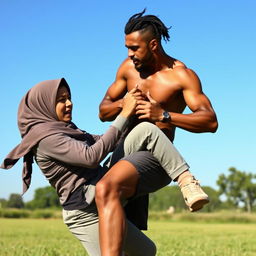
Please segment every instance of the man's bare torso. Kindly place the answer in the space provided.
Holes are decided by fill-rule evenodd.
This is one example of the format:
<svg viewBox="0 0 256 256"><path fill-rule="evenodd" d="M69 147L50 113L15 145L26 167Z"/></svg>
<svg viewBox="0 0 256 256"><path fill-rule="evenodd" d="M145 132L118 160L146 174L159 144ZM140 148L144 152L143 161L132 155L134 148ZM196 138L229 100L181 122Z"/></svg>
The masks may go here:
<svg viewBox="0 0 256 256"><path fill-rule="evenodd" d="M130 66L125 75L127 86L128 92L137 85L140 90L147 95L148 92L152 98L161 105L162 108L169 112L182 113L186 106L186 104L183 96L182 87L178 76L177 75L177 69L186 69L185 65L179 61L174 61L170 62L170 65L152 74L141 77L141 75L134 67L133 63L128 60L127 61L126 65ZM155 124L164 131L167 136L173 141L174 136L175 128L170 125L160 122L156 122Z"/></svg>

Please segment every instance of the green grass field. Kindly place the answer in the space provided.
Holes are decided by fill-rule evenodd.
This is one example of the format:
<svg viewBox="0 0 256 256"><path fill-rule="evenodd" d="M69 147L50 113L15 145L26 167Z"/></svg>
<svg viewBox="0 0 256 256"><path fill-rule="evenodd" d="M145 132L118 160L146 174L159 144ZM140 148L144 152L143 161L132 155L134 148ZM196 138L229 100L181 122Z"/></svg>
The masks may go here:
<svg viewBox="0 0 256 256"><path fill-rule="evenodd" d="M256 256L256 224L226 224L191 222L149 221L149 231L145 232L156 242L158 249L158 256L229 256ZM78 241L71 235L61 219L0 219L0 256L75 256L86 255L85 251Z"/></svg>

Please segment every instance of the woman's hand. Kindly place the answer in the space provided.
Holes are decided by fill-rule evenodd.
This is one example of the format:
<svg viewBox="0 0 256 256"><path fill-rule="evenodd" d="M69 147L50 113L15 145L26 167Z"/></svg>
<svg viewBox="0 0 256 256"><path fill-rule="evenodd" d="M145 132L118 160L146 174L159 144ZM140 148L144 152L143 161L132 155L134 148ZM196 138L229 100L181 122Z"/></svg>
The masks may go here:
<svg viewBox="0 0 256 256"><path fill-rule="evenodd" d="M125 116L123 117L128 117L134 114L135 113L135 109L137 105L137 100L141 98L140 97L141 92L137 89L137 85L136 87L132 89L132 90L127 93L123 99L122 106L122 112L121 110L120 115Z"/></svg>

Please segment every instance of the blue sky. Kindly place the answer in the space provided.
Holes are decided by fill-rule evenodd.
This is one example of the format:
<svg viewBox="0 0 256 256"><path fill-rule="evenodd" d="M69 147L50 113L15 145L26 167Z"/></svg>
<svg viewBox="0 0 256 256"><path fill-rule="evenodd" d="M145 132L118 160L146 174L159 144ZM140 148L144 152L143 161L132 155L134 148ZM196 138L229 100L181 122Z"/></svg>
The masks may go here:
<svg viewBox="0 0 256 256"><path fill-rule="evenodd" d="M0 31L1 35L0 46L0 79L1 93L0 108L2 122L0 136L0 159L4 158L15 145L21 142L16 120L19 101L29 88L40 81L65 77L71 87L74 106L73 121L80 127L92 133L102 134L111 123L102 123L98 118L98 106L108 87L114 79L117 68L127 55L127 51L124 45L124 36L123 29L129 17L147 7L147 14L155 14L168 26L172 26L170 31L171 39L169 43L163 42L164 49L170 55L184 62L197 73L201 80L205 94L210 98L218 117L219 128L216 133L194 134L178 129L174 143L190 165L192 171L202 184L217 188L216 181L221 172L227 174L228 167L233 166L240 170L255 173L256 169L255 161L256 145L255 133L256 123L255 110L256 80L255 72L256 20L255 16L256 2L252 0L202 1L177 0L155 1L113 1L81 1L52 0L38 1L0 0ZM11 170L0 170L0 198L8 198L11 193L20 193L22 188L21 177L22 161L20 160ZM35 188L47 186L49 184L34 164L31 188L24 196L24 201L32 200Z"/></svg>

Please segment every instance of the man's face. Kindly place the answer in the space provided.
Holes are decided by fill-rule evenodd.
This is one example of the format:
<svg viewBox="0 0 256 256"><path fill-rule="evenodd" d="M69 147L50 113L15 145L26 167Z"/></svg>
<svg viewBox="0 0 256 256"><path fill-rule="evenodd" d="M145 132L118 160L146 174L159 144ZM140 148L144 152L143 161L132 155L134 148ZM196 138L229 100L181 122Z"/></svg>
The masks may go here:
<svg viewBox="0 0 256 256"><path fill-rule="evenodd" d="M153 56L151 49L150 51L149 43L138 30L125 36L125 46L127 47L128 51L128 56L133 62L135 66L136 70L141 71L150 66L152 62Z"/></svg>

